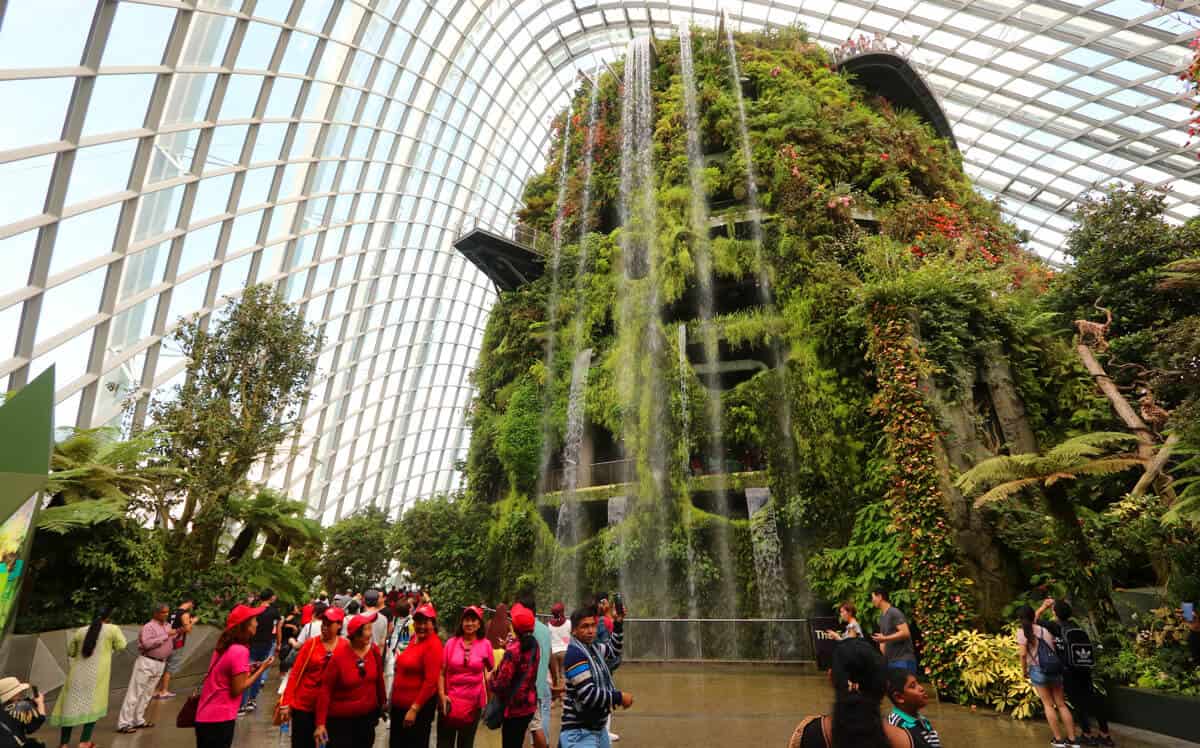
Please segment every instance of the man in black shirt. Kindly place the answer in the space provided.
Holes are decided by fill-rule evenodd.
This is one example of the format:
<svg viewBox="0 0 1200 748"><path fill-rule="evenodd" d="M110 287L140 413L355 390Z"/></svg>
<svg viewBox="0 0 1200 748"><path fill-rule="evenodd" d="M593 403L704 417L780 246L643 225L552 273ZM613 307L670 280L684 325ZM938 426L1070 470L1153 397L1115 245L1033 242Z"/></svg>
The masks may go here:
<svg viewBox="0 0 1200 748"><path fill-rule="evenodd" d="M281 616L275 606L276 594L270 589L264 589L259 597L257 605L267 607L259 616L256 631L250 642L250 657L252 668L274 654L278 647L282 629L280 621ZM264 670L260 678L251 683L244 693L243 701L240 713L252 712L257 708L256 699L267 679L269 668Z"/></svg>

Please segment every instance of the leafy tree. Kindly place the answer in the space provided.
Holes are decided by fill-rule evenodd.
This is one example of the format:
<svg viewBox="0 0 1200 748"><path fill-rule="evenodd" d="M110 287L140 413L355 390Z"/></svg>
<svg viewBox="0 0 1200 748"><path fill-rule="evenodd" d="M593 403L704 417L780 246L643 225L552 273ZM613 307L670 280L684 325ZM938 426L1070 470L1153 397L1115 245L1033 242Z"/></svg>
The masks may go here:
<svg viewBox="0 0 1200 748"><path fill-rule="evenodd" d="M188 361L185 382L176 386L169 396L155 401L151 408L153 421L168 434L162 453L186 473L186 498L174 527L172 545L187 550L172 557L191 566L206 568L213 563L223 527L231 515L230 499L244 488L246 476L253 464L270 459L292 429L301 404L315 373L315 360L322 340L294 306L289 305L271 287L259 284L233 300L211 329L199 318L188 319L173 336Z"/></svg>
<svg viewBox="0 0 1200 748"><path fill-rule="evenodd" d="M1200 312L1200 297L1174 285L1159 291L1157 285L1167 277L1164 266L1192 255L1200 241L1200 221L1174 227L1164 221L1165 195L1141 185L1130 187L1113 186L1101 199L1084 199L1075 215L1078 224L1068 236L1065 252L1075 261L1071 268L1057 277L1046 300L1049 306L1064 315L1068 323L1075 319L1099 319L1094 302L1113 309L1114 320L1109 336L1114 356L1128 362L1151 364L1153 335L1183 317Z"/></svg>
<svg viewBox="0 0 1200 748"><path fill-rule="evenodd" d="M486 596L491 584L488 573L488 530L490 514L486 504L460 496L439 496L417 502L406 511L394 528L393 541L397 558L421 584L430 586L438 605L444 612L446 622L453 620L455 611Z"/></svg>
<svg viewBox="0 0 1200 748"><path fill-rule="evenodd" d="M340 520L325 531L325 551L318 567L325 587L331 592L348 588L361 591L369 587L381 584L387 576L392 556L392 523L381 508L369 506Z"/></svg>

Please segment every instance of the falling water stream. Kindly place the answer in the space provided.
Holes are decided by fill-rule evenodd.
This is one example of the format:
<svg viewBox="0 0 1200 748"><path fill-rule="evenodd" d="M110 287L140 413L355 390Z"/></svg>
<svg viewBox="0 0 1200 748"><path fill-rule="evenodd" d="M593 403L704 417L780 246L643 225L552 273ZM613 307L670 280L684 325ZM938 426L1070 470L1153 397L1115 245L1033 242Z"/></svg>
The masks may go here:
<svg viewBox="0 0 1200 748"><path fill-rule="evenodd" d="M759 203L756 171L750 141L737 52L731 25L725 24L725 31L732 86L738 110L742 154L746 170L747 217L751 227L758 291L761 305L766 313L774 314L774 303L768 270L763 257L763 240L762 215ZM787 612L786 587L784 583L777 522L773 508L766 505L758 511L769 513L756 517L752 510L752 539L761 610L766 617L781 617ZM777 373L779 390L784 399L783 406L776 409L781 434L786 443L780 451L784 457L789 475L792 471L791 420L790 403L786 399L787 388L781 353L776 342L771 347L773 360L772 367Z"/></svg>
<svg viewBox="0 0 1200 748"><path fill-rule="evenodd" d="M584 282L588 261L587 240L591 199L591 181L594 158L595 132L598 113L599 87L593 80L589 105L588 131L585 140L582 165L583 183L579 214L579 246L574 288L575 302L572 341L573 366L568 400L566 433L562 456L564 480L556 526L556 539L560 548L571 548L583 539L582 515L577 496L581 451L584 433L584 398L592 353L591 349L583 349L586 336L586 306L584 294ZM571 568L565 569L562 589L569 601L580 600L578 585L581 572L577 556L572 556L574 562Z"/></svg>
<svg viewBox="0 0 1200 748"><path fill-rule="evenodd" d="M713 322L714 306L712 255L709 233L709 211L704 176L704 157L700 141L699 122L691 31L688 23L679 26L681 73L685 104L688 164L691 190L690 219L692 239L692 254L696 263L699 297L700 333L706 367L705 388L707 393L708 439L707 447L709 458L715 458L719 465L711 484L719 514L725 517L731 517L724 457L723 418L720 386L718 332ZM736 589L727 523L720 522L714 538L718 564L725 573L721 574L721 597L725 600L736 600ZM681 349L681 368L686 365L686 353ZM697 605L693 593L691 606ZM686 339L681 335L681 348Z"/></svg>
<svg viewBox="0 0 1200 748"><path fill-rule="evenodd" d="M627 414L624 430L625 447L638 457L637 469L626 476L627 482L636 482L637 503L656 513L651 527L656 531L669 526L667 516L668 475L667 448L671 426L668 394L662 374L665 343L661 323L656 260L657 215L653 161L654 111L651 75L653 50L651 37L639 37L629 41L625 63L622 100L622 139L620 189L621 230L620 234L621 268L617 328L621 362L618 389ZM639 587L650 590L658 601L670 600L667 559L660 553L658 568L648 575L646 569L638 569ZM622 589L629 589L630 570L622 563L619 574Z"/></svg>
<svg viewBox="0 0 1200 748"><path fill-rule="evenodd" d="M558 309L560 292L559 283L562 242L562 227L567 201L567 185L571 129L571 114L568 108L563 131L555 218L552 228L552 244L550 260L551 286L547 304L547 339L545 347L545 366L547 372L553 372L556 350ZM541 483L539 494L544 492L544 482L547 475L553 451L553 422L550 407L544 407L542 422L542 443L538 476ZM547 406L550 398L549 389L547 395Z"/></svg>

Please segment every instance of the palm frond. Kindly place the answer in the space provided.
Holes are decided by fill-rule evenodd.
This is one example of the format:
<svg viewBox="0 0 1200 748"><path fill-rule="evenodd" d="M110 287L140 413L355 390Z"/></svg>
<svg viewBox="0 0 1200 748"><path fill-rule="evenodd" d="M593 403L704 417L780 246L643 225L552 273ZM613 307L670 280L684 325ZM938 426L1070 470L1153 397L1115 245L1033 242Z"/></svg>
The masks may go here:
<svg viewBox="0 0 1200 748"><path fill-rule="evenodd" d="M1162 291L1200 289L1200 257L1180 259L1167 265L1163 277L1157 285L1157 290Z"/></svg>

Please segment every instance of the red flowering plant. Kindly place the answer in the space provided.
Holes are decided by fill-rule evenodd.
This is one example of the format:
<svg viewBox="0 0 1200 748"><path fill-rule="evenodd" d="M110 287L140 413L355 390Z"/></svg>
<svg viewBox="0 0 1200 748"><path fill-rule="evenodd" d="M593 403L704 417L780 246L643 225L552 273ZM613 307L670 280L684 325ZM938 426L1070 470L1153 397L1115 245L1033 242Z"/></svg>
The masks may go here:
<svg viewBox="0 0 1200 748"><path fill-rule="evenodd" d="M870 307L868 319L868 359L874 364L877 392L872 401L872 412L883 422L889 466L888 487L885 498L891 512L894 531L902 540L902 574L914 601L911 615L924 635L920 654L926 672L941 694L953 697L962 691L961 673L948 642L953 635L969 627L974 615L970 578L965 577L945 511L935 455L940 437L934 416L919 386L920 375L930 366L914 343L909 321L898 307L876 303Z"/></svg>
<svg viewBox="0 0 1200 748"><path fill-rule="evenodd" d="M939 197L929 201L915 201L899 204L890 214L883 224L885 233L909 245L910 252L919 257L935 254L952 256L962 260L981 258L991 265L997 265L1017 252L1017 246L1010 230L998 222L974 216L968 208L956 202Z"/></svg>

